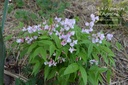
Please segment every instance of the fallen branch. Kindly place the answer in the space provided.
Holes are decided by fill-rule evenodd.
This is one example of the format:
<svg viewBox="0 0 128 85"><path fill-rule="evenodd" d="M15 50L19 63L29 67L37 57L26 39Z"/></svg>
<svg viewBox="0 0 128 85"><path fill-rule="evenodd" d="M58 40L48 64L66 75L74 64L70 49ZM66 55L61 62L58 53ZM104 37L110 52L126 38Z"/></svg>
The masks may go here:
<svg viewBox="0 0 128 85"><path fill-rule="evenodd" d="M8 75L14 78L18 78L22 80L23 82L27 82L29 80L21 75L17 74L15 74L6 70L4 70L4 74Z"/></svg>

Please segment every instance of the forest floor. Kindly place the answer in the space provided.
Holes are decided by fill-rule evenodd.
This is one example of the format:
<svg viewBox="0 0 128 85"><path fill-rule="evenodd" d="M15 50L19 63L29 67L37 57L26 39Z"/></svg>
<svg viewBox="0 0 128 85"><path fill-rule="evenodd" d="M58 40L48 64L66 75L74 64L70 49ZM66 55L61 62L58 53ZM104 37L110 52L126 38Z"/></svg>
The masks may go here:
<svg viewBox="0 0 128 85"><path fill-rule="evenodd" d="M114 36L113 41L112 39L113 50L116 56L115 57L116 67L113 67L113 76L111 81L111 85L128 85L128 27L120 26L116 28L108 28L104 27L100 26L102 27L96 27L95 29L96 31L100 31L102 30L105 34L108 33L112 33ZM94 13L95 15L96 10L96 6L100 5L99 4L98 0L96 2L87 0L88 1L82 0L75 0L71 1L69 0L71 4L71 6L66 9L65 12L64 11L66 17L79 16L80 18L80 22L79 24L82 28L84 25L84 24L88 18L91 13ZM14 47L13 49L11 45L13 41L14 41L19 30L20 29L12 29L18 26L18 21L14 16L14 14L17 9L11 12L11 13L7 15L7 20L5 26L5 30L4 34L5 36L9 35L13 35L12 39L6 42L6 47L12 50L16 49ZM15 65L16 61L17 60L11 57L12 56L18 56L19 54L12 53L12 55L8 55L9 59L10 60L5 62L5 68L5 69L13 73L14 74L16 74L16 68L20 68ZM28 8L24 8L24 10L29 10L33 11L34 7L34 4L30 1L30 4L29 2L30 7ZM115 45L115 44L117 41L122 44L122 49L120 50L117 49ZM2 18L3 2L1 3L0 1L0 22ZM5 75L5 82L9 82L11 81L9 76L7 75ZM9 65L15 67L10 69L7 68L10 68L6 66L7 65ZM5 84L8 85L10 84ZM13 71L11 70L13 69Z"/></svg>

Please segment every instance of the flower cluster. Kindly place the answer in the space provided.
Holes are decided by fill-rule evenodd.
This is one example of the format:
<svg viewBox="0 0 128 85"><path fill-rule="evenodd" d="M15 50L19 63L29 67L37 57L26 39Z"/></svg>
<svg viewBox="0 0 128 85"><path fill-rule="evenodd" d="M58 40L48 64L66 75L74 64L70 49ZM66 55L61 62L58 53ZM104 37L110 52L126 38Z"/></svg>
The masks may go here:
<svg viewBox="0 0 128 85"><path fill-rule="evenodd" d="M61 57L58 57L58 59L56 61L53 59L49 57L47 57L47 60L49 61L44 62L44 64L50 66L48 67L54 66L58 65L57 64L65 62L65 58ZM54 56L56 56L55 52L53 55Z"/></svg>
<svg viewBox="0 0 128 85"><path fill-rule="evenodd" d="M67 18L63 20L61 18L55 17L55 22L52 24L50 25L46 23L48 22L42 22L44 23L40 25L28 26L26 29L25 27L21 30L24 32L30 33L28 34L31 36L27 36L23 38L19 39L16 40L17 43L22 43L26 42L27 44L31 44L33 41L38 39L38 37L43 33L40 31L44 30L42 31L48 31L46 32L50 35L47 36L51 36L53 33L58 36L58 37L61 41L60 45L61 44L63 46L69 45L70 47L68 49L69 52L72 53L75 51L76 51L75 46L78 42L79 41L75 38L75 34L74 27L76 23L75 19L67 19ZM99 17L94 15L95 14L91 14L90 16L91 18L91 22L86 22L85 25L87 28L84 28L80 31L83 33L85 33L90 34L89 39L91 39L92 43L102 43L102 41L106 38L109 42L112 39L113 35L111 34L107 34L105 38L105 35L103 33L99 32L95 34L91 33L93 30L93 28L95 21L99 20ZM60 57L59 56L57 60L55 60L51 58L47 58L47 61L43 64L50 66L48 67L55 66L59 63L65 62L65 58ZM90 60L90 63L96 63L96 61L94 60ZM34 36L36 35L34 35L35 32L39 34L39 35ZM55 56L55 55L56 54L52 55ZM78 60L78 59L79 58L75 59Z"/></svg>
<svg viewBox="0 0 128 85"><path fill-rule="evenodd" d="M113 35L111 34L107 34L106 38L105 35L103 33L99 32L95 34L92 34L91 39L93 44L94 43L102 43L102 39L103 41L105 38L109 41L112 39ZM92 32L93 30L94 23L99 20L99 17L94 15L95 14L91 14L90 16L92 21L90 23L88 22L85 23L85 26L90 29L86 29L84 28L82 29L82 33L87 33L88 34Z"/></svg>
<svg viewBox="0 0 128 85"><path fill-rule="evenodd" d="M105 38L105 35L102 33L100 32L96 34L92 34L92 42L95 43L102 43L102 40L106 38L108 41L111 41L113 37L113 34L107 34Z"/></svg>
<svg viewBox="0 0 128 85"><path fill-rule="evenodd" d="M87 33L88 34L93 31L93 27L96 20L97 22L99 19L99 17L94 15L95 14L91 14L90 16L92 21L90 23L88 22L85 23L85 27L86 25L89 29L82 28L84 29L82 29L82 33Z"/></svg>
<svg viewBox="0 0 128 85"><path fill-rule="evenodd" d="M57 62L56 62L52 59L49 60L51 61L44 62L44 64L50 66L48 67L55 66L56 66Z"/></svg>
<svg viewBox="0 0 128 85"><path fill-rule="evenodd" d="M105 37L104 34L103 34L99 32L100 33L94 34L92 34L92 42L95 43L102 43L102 41Z"/></svg>
<svg viewBox="0 0 128 85"><path fill-rule="evenodd" d="M75 35L75 31L69 31L73 29L76 21L74 20L76 19L68 19L66 18L65 20L61 20L61 18L57 18L56 16L55 20L60 23L61 27L61 29L59 31L55 30L55 34L61 39L61 45L64 46L68 44L70 45L69 51L71 52L69 53L73 53L73 51L75 51L74 45L78 43L76 42L79 40L75 40L71 38Z"/></svg>

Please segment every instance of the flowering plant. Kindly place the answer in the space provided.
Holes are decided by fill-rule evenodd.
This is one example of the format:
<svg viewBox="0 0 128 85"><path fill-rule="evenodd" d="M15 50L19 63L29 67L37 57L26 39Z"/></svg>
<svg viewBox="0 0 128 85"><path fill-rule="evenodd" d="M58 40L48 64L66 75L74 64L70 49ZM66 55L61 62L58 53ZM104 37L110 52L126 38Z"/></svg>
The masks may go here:
<svg viewBox="0 0 128 85"><path fill-rule="evenodd" d="M24 26L23 30L22 28L23 34L16 42L20 44L21 54L21 56L25 56L24 55L28 56L29 64L30 62L33 66L33 70L32 74L36 75L38 73L43 70L44 74L44 77L45 81L55 78L54 80L59 84L62 85L68 85L69 83L77 81L80 85L87 85L85 84L98 85L99 83L103 83L103 81L102 77L104 72L107 73L103 75L105 75L108 83L110 82L111 66L114 65L114 58L113 60L114 54L110 48L111 44L107 41L109 41L112 39L113 35L111 34L107 34L106 36L101 32L99 32L95 34L93 31L93 27L95 23L95 21L99 20L99 17L94 15L95 14L91 14L91 22L86 22L85 24L85 28L81 28L76 25L76 23L75 19L67 19L67 18L63 20L60 18L55 17L55 20L49 19L51 20L47 23L48 22L43 22L43 23L39 25L29 26L25 28Z"/></svg>

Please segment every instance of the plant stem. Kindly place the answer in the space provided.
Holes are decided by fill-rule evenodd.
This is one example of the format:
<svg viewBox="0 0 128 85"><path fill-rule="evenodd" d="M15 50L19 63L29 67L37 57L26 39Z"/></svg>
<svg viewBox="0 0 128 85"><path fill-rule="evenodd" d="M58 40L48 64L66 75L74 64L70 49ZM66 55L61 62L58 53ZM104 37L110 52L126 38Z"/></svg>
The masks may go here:
<svg viewBox="0 0 128 85"><path fill-rule="evenodd" d="M2 30L0 30L0 85L3 85L4 73L4 67L5 53L5 48L2 34ZM2 28L1 27L1 29L2 29Z"/></svg>
<svg viewBox="0 0 128 85"><path fill-rule="evenodd" d="M5 0L4 8L2 21L2 25L0 27L0 85L3 85L4 79L4 63L6 54L5 51L5 47L3 37L4 23L5 25L7 11L8 5L9 0Z"/></svg>
<svg viewBox="0 0 128 85"><path fill-rule="evenodd" d="M2 22L2 33L4 29L4 26L6 19L7 12L8 8L8 4L9 0L5 0L4 7L3 15Z"/></svg>

